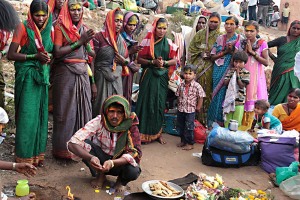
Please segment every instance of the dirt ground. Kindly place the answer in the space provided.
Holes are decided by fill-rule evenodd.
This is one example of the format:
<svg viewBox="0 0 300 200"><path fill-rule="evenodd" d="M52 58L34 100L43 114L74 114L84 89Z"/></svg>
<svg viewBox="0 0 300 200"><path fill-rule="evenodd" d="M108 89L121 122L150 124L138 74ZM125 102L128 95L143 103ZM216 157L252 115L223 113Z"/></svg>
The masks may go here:
<svg viewBox="0 0 300 200"><path fill-rule="evenodd" d="M163 134L168 144L162 145L157 142L142 146L143 155L141 164L142 172L139 178L135 181L128 184L127 191L132 193L142 191L141 185L144 181L153 180L169 180L182 177L191 172L198 174L202 172L212 176L217 173L221 175L225 181L225 185L232 187L236 187L244 189L260 189L265 190L269 189L277 200L285 200L290 199L282 193L280 189L274 186L269 182L267 173L262 170L259 166L244 167L238 168L220 168L204 166L199 158L192 155L194 153L198 153L202 151L202 145L196 144L194 149L190 151L185 151L175 146L179 138L173 135ZM45 168L38 168L38 174L34 177L29 179L32 190L36 192L39 200L61 200L67 193L65 187L69 185L76 197L80 197L81 200L101 199L106 200L114 199L115 196L123 196L118 194L112 195L108 195L104 188L98 194L91 188L89 183L92 179L88 169L81 161L77 163L72 161L66 162L66 161L54 159L51 154L51 140L49 140L46 157ZM18 179L25 179L24 175L17 174L14 172L2 171L0 174L0 179L2 186L11 186L10 189L14 187ZM1 152L6 152L6 159L13 160L12 156L8 156L10 152L8 141L0 147L8 148L5 150L1 148ZM111 185L115 181L115 177L108 177ZM80 170L84 167L84 171Z"/></svg>
<svg viewBox="0 0 300 200"><path fill-rule="evenodd" d="M142 191L141 184L146 181L155 179L164 180L168 180L182 177L191 172L198 174L202 172L212 176L217 173L221 175L225 181L227 186L245 189L260 189L265 190L270 189L276 200L283 200L290 199L281 192L279 188L274 187L268 180L268 174L263 171L259 166L226 169L204 166L199 158L191 155L194 153L200 153L202 150L202 145L196 144L194 149L190 151L184 151L176 147L176 143L180 140L178 137L165 134L164 136L167 142L167 145L162 145L157 142L142 146L143 156L141 164L142 172L140 176L136 181L129 183L127 190L132 193ZM65 188L68 184L71 188L73 193L82 200L100 199L107 200L114 199L115 196L119 196L119 194L111 195L107 194L104 188L97 194L90 186L91 176L87 167L81 162L58 160L52 157L51 152L51 128L52 124L50 120L49 125L49 137L46 156L45 167L38 169L38 174L34 177L29 179L31 190L37 193L37 199L42 200L60 200L65 198L67 193ZM11 121L6 130L9 135L0 146L0 160L13 161L14 157L14 138L10 135L15 133L14 126L14 121L13 100L9 98L7 107ZM0 188L4 187L3 191L11 192L15 186L17 180L26 178L25 176L9 171L0 171ZM7 84L7 92L13 93L13 87L14 71L12 63L5 61L4 73ZM98 27L99 21L103 20L104 13L100 13L90 12L91 17L86 18L90 23L89 27ZM273 29L262 29L261 31L268 40L285 34L285 32L281 32ZM109 177L109 185L115 181L115 177ZM20 14L23 8L21 4L15 4L19 6ZM23 14L22 18L27 15Z"/></svg>

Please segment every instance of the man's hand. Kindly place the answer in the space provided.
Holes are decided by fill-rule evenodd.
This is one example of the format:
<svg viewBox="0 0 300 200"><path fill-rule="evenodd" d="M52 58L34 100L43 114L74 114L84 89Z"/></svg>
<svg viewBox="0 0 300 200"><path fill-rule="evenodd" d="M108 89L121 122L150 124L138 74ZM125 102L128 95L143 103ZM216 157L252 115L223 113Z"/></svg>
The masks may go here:
<svg viewBox="0 0 300 200"><path fill-rule="evenodd" d="M100 160L97 158L99 157L93 156L90 161L90 163L92 167L101 171L103 170L103 166L100 164Z"/></svg>
<svg viewBox="0 0 300 200"><path fill-rule="evenodd" d="M16 163L16 167L15 165L16 169L15 170L19 173L21 173L28 177L36 175L36 172L37 168L32 165L28 163Z"/></svg>
<svg viewBox="0 0 300 200"><path fill-rule="evenodd" d="M103 172L108 172L113 168L112 163L113 165L112 161L113 162L112 160L108 160L104 162L103 167Z"/></svg>

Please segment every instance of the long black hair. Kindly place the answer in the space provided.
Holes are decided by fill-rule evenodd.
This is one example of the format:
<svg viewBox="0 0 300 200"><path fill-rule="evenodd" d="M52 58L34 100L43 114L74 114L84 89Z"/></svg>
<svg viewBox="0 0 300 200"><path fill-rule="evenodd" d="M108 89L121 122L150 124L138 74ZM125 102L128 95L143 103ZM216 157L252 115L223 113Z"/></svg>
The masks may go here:
<svg viewBox="0 0 300 200"><path fill-rule="evenodd" d="M0 29L3 30L9 31L13 31L20 22L19 16L14 8L10 3L5 0L0 0Z"/></svg>

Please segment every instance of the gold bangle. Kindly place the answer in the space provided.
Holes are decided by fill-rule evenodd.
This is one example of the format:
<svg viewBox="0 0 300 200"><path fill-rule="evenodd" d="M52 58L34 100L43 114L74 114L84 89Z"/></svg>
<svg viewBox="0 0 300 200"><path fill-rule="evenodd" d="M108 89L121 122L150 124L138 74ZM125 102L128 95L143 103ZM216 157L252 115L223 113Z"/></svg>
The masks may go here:
<svg viewBox="0 0 300 200"><path fill-rule="evenodd" d="M111 163L111 168L115 167L114 166L114 164L113 160L109 160Z"/></svg>

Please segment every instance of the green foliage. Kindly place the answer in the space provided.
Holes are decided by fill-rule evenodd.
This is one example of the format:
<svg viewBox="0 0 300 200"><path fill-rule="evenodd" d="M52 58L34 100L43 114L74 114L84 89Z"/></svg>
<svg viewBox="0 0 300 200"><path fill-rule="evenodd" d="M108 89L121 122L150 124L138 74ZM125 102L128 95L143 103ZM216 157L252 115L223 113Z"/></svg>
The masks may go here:
<svg viewBox="0 0 300 200"><path fill-rule="evenodd" d="M187 16L185 15L185 11L184 11L179 10L174 13L173 13L171 18L169 19L170 23L170 29L176 32L181 32L181 26L183 25L192 27L192 26L197 15Z"/></svg>

